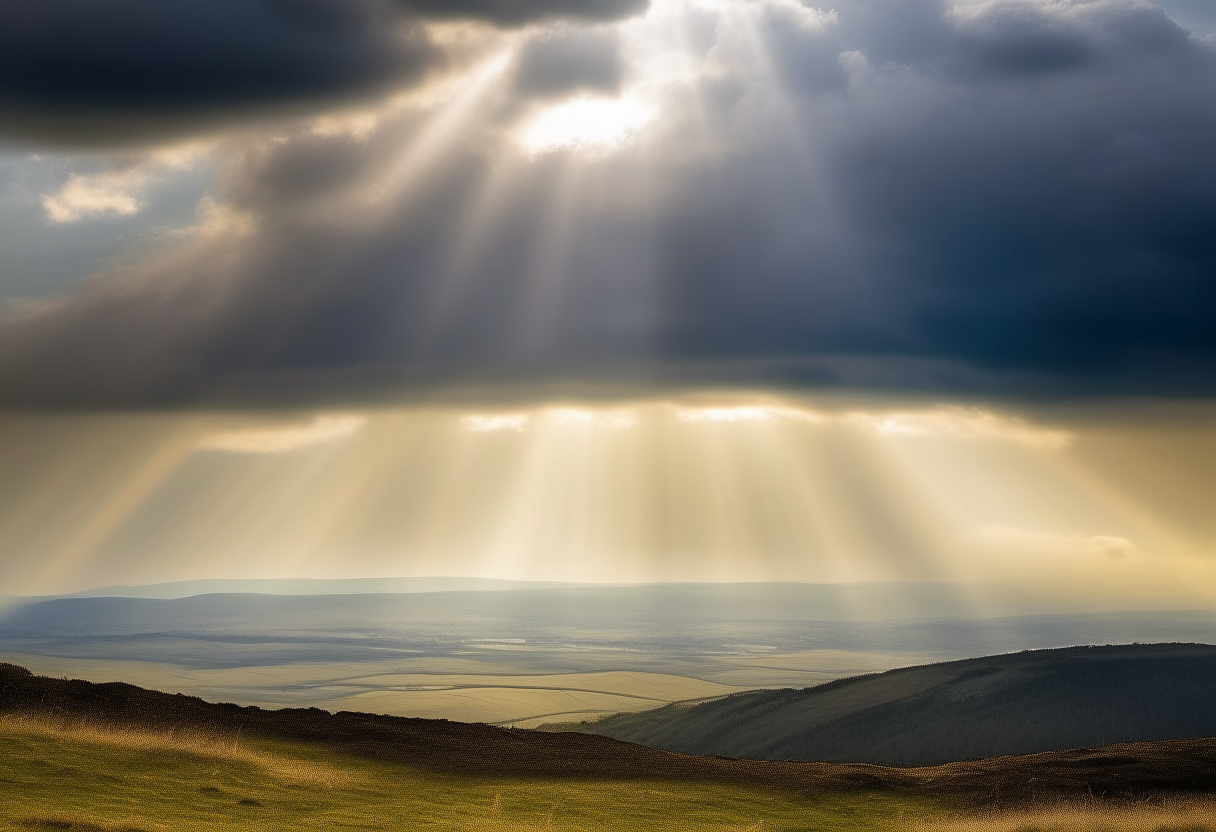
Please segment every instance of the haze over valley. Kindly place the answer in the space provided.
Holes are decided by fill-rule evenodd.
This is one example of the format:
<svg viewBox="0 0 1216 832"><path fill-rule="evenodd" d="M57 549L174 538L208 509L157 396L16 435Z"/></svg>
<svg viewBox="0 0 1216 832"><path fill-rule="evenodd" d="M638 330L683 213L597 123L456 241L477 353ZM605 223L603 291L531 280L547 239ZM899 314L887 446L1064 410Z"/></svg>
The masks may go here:
<svg viewBox="0 0 1216 832"><path fill-rule="evenodd" d="M221 701L268 706L305 706L529 726L594 719L613 713L646 710L674 701L713 698L751 688L806 687L843 677L950 659L1074 644L1216 641L1216 614L1194 611L976 617L971 604L983 588L933 584L670 584L631 586L567 586L451 579L444 581L398 581L396 588L432 591L365 594L366 582L231 582L226 588L246 591L172 597L192 589L225 589L225 582L168 584L142 590L169 598L80 596L13 603L0 614L0 659L50 675L124 682ZM318 590L331 594L266 594L247 590Z"/></svg>

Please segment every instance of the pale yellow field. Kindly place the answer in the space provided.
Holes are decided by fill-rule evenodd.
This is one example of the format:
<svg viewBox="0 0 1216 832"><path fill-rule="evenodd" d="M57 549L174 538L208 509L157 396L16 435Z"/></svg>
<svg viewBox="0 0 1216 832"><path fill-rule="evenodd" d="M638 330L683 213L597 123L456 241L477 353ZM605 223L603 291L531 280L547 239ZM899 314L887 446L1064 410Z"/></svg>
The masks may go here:
<svg viewBox="0 0 1216 832"><path fill-rule="evenodd" d="M386 674L348 679L348 683L374 686L382 688L403 688L436 685L446 685L456 687L496 685L520 688L560 688L565 690L616 693L636 698L660 701L670 701L722 695L732 692L737 688L686 677L652 673L617 671L611 672L529 675L512 675L505 682L502 676L479 674Z"/></svg>
<svg viewBox="0 0 1216 832"><path fill-rule="evenodd" d="M550 721L573 721L594 718L617 712L643 710L668 703L651 699L642 699L618 694L594 692L497 687L414 692L382 691L363 693L331 704L335 707L341 703L342 709L380 713L450 719L467 722L489 722L508 723L528 727Z"/></svg>
<svg viewBox="0 0 1216 832"><path fill-rule="evenodd" d="M152 689L198 696L204 699L267 707L319 707L330 711L349 710L532 727L548 722L570 722L657 707L676 701L706 699L741 690L768 687L803 687L843 677L929 661L932 657L901 653L872 653L832 650L779 653L759 649L701 657L697 663L655 657L648 664L655 672L617 670L629 657L614 651L577 656L577 663L558 651L538 651L536 660L522 656L524 645L479 645L473 655L401 657L374 662L321 662L221 668L196 668L158 662L36 656L29 654L1 653L0 660L24 666L36 673L102 682L120 681ZM598 672L550 673L532 670L571 665L604 669ZM241 644L231 651L239 656Z"/></svg>
<svg viewBox="0 0 1216 832"><path fill-rule="evenodd" d="M0 659L25 666L37 673L86 679L94 682L120 681L173 693L180 692L213 701L228 701L272 707L317 706L331 711L348 710L473 722L509 723L529 727L553 720L570 721L591 719L611 713L644 710L676 701L723 696L739 688L672 674L619 672L520 675L508 673L514 667L461 659L392 660L384 662L311 664L237 668L201 669L145 662L60 659L7 654ZM432 672L415 672L422 666Z"/></svg>

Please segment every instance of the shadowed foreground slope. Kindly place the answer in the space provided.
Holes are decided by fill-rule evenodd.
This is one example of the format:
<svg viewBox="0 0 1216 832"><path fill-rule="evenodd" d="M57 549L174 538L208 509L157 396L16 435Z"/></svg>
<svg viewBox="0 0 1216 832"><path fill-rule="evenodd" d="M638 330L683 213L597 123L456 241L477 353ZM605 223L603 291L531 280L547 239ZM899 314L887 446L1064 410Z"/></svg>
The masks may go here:
<svg viewBox="0 0 1216 832"><path fill-rule="evenodd" d="M946 762L1130 742L1216 736L1216 646L1167 644L1067 648L1026 652L907 668L832 682L812 688L750 691L695 705L676 704L637 714L623 714L573 728L685 754L709 754L763 760L806 760L928 766Z"/></svg>
<svg viewBox="0 0 1216 832"><path fill-rule="evenodd" d="M879 790L936 798L973 806L1017 805L1032 800L1102 795L1108 798L1140 798L1152 794L1216 792L1216 738L1135 744L908 769L859 764L771 762L680 755L589 734L504 729L486 725L304 709L263 710L161 693L118 683L101 684L36 676L17 666L0 664L0 711L66 724L132 726L150 730L190 730L222 735L311 742L345 754L449 774L533 776L606 781L615 779L718 782L803 794Z"/></svg>

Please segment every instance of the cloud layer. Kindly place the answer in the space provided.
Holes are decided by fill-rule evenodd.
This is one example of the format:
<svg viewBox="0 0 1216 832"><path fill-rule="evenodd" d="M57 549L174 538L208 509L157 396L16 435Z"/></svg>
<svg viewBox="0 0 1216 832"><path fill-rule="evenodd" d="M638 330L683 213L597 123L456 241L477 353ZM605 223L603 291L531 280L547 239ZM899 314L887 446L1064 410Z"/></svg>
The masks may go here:
<svg viewBox="0 0 1216 832"><path fill-rule="evenodd" d="M78 144L153 138L286 111L312 110L416 82L444 59L423 28L426 20L464 20L512 26L554 18L606 20L637 13L645 4L639 0L287 0L115 0L102 4L85 0L49 0L37 3L0 5L0 134Z"/></svg>
<svg viewBox="0 0 1216 832"><path fill-rule="evenodd" d="M7 405L84 405L299 398L330 402L456 385L538 383L819 385L1001 395L1212 394L1215 376L1216 245L1209 230L1216 208L1216 46L1174 23L1161 8L1140 0L841 3L831 12L773 0L753 3L656 4L645 16L606 26L600 19L637 12L637 5L408 5L396 28L370 23L391 10L378 4L340 4L345 24L322 26L299 43L349 37L359 70L332 72L292 45L258 55L283 70L237 94L218 76L189 107L238 106L240 97L357 96L379 84L421 77L439 40L412 22L427 16L473 17L496 24L542 23L488 37L467 53L446 48L444 64L408 101L372 106L363 122L299 120L220 142L211 160L218 172L198 226L159 253L119 268L0 326L0 396ZM95 107L158 107L157 91L113 77ZM309 5L258 5L259 13L306 33L310 14L338 13L319 0ZM609 137L598 144L563 139L547 124L564 106L579 114L575 128ZM51 78L41 99L76 113L75 86ZM5 119L27 105L7 80ZM581 17L592 22L543 23L552 16Z"/></svg>

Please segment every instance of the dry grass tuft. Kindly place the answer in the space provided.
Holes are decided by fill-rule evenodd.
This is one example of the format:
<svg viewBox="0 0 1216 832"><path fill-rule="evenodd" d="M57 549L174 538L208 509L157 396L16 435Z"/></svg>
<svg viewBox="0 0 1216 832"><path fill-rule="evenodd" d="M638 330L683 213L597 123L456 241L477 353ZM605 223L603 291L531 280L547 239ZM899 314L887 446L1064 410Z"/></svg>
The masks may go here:
<svg viewBox="0 0 1216 832"><path fill-rule="evenodd" d="M18 713L4 715L0 723L0 733L12 735L21 734L38 737L114 747L130 751L187 755L231 763L245 764L262 770L281 780L331 789L352 785L358 779L351 774L324 763L296 759L252 748L243 742L239 732L191 727L168 730L154 730L94 721L83 718L51 718ZM81 829L85 826L72 826Z"/></svg>
<svg viewBox="0 0 1216 832"><path fill-rule="evenodd" d="M1216 800L1179 798L1151 804L1085 802L1073 804L1063 803L1053 806L1025 810L982 813L967 813L935 819L920 819L899 823L899 832L1216 832Z"/></svg>

